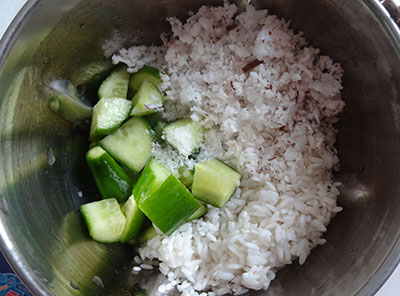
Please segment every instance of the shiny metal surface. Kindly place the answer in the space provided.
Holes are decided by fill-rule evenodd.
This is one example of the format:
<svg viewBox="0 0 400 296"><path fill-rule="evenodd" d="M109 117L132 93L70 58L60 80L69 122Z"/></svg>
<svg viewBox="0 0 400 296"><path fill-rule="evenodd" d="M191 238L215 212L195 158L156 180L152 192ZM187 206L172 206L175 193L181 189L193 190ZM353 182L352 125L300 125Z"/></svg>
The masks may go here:
<svg viewBox="0 0 400 296"><path fill-rule="evenodd" d="M397 25L400 25L400 5L393 0L380 0L381 4L383 5L390 15L393 20L395 21Z"/></svg>
<svg viewBox="0 0 400 296"><path fill-rule="evenodd" d="M83 157L88 143L86 131L80 127L73 126L49 111L44 90L46 83L53 78L67 79L87 90L90 95L110 67L109 61L104 57L102 46L106 45L109 54L120 47L158 42L160 33L169 29L164 17L171 16L186 17L188 11L195 10L202 4L216 5L222 2L214 0L149 0L145 1L131 0L31 0L15 19L0 45L0 243L3 251L19 274L36 295L126 295L135 280L129 272L134 252L126 246L97 244L89 239L78 210L79 205L96 198L96 193ZM332 0L259 0L253 2L256 7L268 8L270 12L290 20L293 28L303 31L310 42L342 64L345 70L344 85L345 112L337 127L339 131L337 146L341 160L341 170L335 175L343 184L339 202L345 209L330 224L326 236L328 243L324 246L316 248L303 266L291 265L279 272L267 295L373 295L400 260L400 161L398 154L400 147L400 34L377 0L338 1ZM95 275L102 279L105 288L98 287L92 280ZM53 154L56 160L53 165L46 160ZM253 295L262 295L266 292L254 292Z"/></svg>

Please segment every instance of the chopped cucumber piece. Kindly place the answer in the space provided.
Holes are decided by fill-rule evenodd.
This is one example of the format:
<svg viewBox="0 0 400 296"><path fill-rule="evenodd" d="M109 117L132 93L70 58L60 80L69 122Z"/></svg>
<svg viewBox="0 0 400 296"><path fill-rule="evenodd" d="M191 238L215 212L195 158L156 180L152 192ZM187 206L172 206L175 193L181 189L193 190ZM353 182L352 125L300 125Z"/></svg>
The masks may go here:
<svg viewBox="0 0 400 296"><path fill-rule="evenodd" d="M151 129L148 123L142 118L135 117L130 119L119 128L99 142L102 147L118 161L123 164L137 174L145 166L151 155L152 143Z"/></svg>
<svg viewBox="0 0 400 296"><path fill-rule="evenodd" d="M200 207L195 213L194 213L189 217L187 221L192 221L197 219L201 217L208 212L208 210L207 206L204 205L200 202L199 201Z"/></svg>
<svg viewBox="0 0 400 296"><path fill-rule="evenodd" d="M160 120L154 126L154 134L155 138L159 143L163 143L164 142L163 137L163 130L167 123Z"/></svg>
<svg viewBox="0 0 400 296"><path fill-rule="evenodd" d="M154 113L147 116L145 118L149 123L152 128L154 128L157 123L162 120L162 112L156 112L158 113Z"/></svg>
<svg viewBox="0 0 400 296"><path fill-rule="evenodd" d="M141 174L133 189L133 195L137 203L146 198L159 188L162 183L171 175L171 172L163 166L156 160L152 157Z"/></svg>
<svg viewBox="0 0 400 296"><path fill-rule="evenodd" d="M124 243L129 241L134 238L138 235L144 222L145 222L146 217L138 207L132 194L123 206L122 211L126 218L126 222L124 230L121 236L120 241Z"/></svg>
<svg viewBox="0 0 400 296"><path fill-rule="evenodd" d="M153 225L150 225L150 226L140 233L136 239L135 240L135 244L141 244L145 243L150 240L157 236L157 233Z"/></svg>
<svg viewBox="0 0 400 296"><path fill-rule="evenodd" d="M121 125L124 120L128 118L132 108L132 102L128 100L121 98L103 98L97 103L93 109L93 113L90 134L90 140L98 140L109 134L115 130Z"/></svg>
<svg viewBox="0 0 400 296"><path fill-rule="evenodd" d="M241 175L230 167L215 159L202 162L195 164L195 171L193 179L192 190L194 197L205 202L217 207L222 207L229 199L233 194L240 183Z"/></svg>
<svg viewBox="0 0 400 296"><path fill-rule="evenodd" d="M125 66L121 66L114 70L103 82L100 86L98 93L99 99L106 98L111 98L115 97L122 98L127 98L127 94L130 76Z"/></svg>
<svg viewBox="0 0 400 296"><path fill-rule="evenodd" d="M172 146L178 150L181 154L185 155L189 155L195 152L199 149L203 141L205 131L204 127L200 125L201 124L190 119L182 119L169 124L164 127L163 131L166 141Z"/></svg>
<svg viewBox="0 0 400 296"><path fill-rule="evenodd" d="M136 289L138 290L134 290L132 293L132 296L147 296L147 294L145 290L141 289Z"/></svg>
<svg viewBox="0 0 400 296"><path fill-rule="evenodd" d="M69 81L65 80L54 80L49 85L49 92L50 96L49 101L49 105L51 109L65 119L76 124L83 120L92 116L92 111L93 109L88 102Z"/></svg>
<svg viewBox="0 0 400 296"><path fill-rule="evenodd" d="M100 193L104 199L111 198L116 198L121 203L125 202L131 194L133 182L123 170L110 155L99 146L95 146L88 151L86 155L86 159Z"/></svg>
<svg viewBox="0 0 400 296"><path fill-rule="evenodd" d="M143 212L153 223L156 226L164 233L169 236L172 233L179 227L186 222L188 218L196 212L200 207L200 203L195 199L187 188L172 175L170 175L161 185L156 191L138 203L139 207Z"/></svg>
<svg viewBox="0 0 400 296"><path fill-rule="evenodd" d="M90 236L95 240L99 242L105 243L109 243L118 242L124 229L126 220L116 199L111 198L86 204L81 206L81 211L89 231Z"/></svg>
<svg viewBox="0 0 400 296"><path fill-rule="evenodd" d="M156 87L161 83L160 72L159 70L153 67L144 65L138 72L137 72L132 75L130 81L129 85L131 89L135 90L133 91L138 91L144 80L148 80L150 82Z"/></svg>
<svg viewBox="0 0 400 296"><path fill-rule="evenodd" d="M193 171L189 170L187 167L183 166L178 169L179 176L178 177L179 181L180 181L188 188L190 188L193 182Z"/></svg>
<svg viewBox="0 0 400 296"><path fill-rule="evenodd" d="M153 84L146 80L144 80L140 87L135 95L132 100L134 106L131 112L131 116L144 116L155 113L162 110L164 101L163 97L157 88Z"/></svg>
<svg viewBox="0 0 400 296"><path fill-rule="evenodd" d="M129 176L133 183L134 185L138 179L140 175L139 174L134 172L130 169L124 165L122 164L120 164L121 167L125 173Z"/></svg>

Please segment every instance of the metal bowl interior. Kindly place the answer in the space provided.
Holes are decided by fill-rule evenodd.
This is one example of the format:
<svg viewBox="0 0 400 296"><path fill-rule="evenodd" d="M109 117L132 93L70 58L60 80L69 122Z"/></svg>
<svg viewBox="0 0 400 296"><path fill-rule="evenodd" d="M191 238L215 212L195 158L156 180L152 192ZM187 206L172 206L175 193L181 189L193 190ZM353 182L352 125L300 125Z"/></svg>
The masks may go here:
<svg viewBox="0 0 400 296"><path fill-rule="evenodd" d="M89 239L78 210L80 205L98 198L84 159L84 153L88 144L86 131L67 122L51 112L43 89L49 79L64 78L93 92L111 66L103 51L105 43L109 54L122 47L143 44L159 43L159 33L170 30L165 20L167 16L187 17L188 11L194 11L203 4L215 5L223 3L217 0L171 0L167 1L105 0L30 0L15 20L0 44L0 227L2 251L35 295L68 295L72 294L93 295L122 295L130 290L135 281L129 271L134 251L127 246L98 244ZM398 152L400 148L400 54L398 29L389 19L378 2L373 0L340 1L326 0L254 0L253 5L290 20L293 29L303 31L310 42L342 64L345 70L343 95L346 102L345 111L337 127L339 131L337 144L342 168L334 177L343 182L339 204L345 208L331 223L326 234L327 244L314 250L302 267L295 263L279 272L267 295L373 295L400 261L400 215L399 186L400 170ZM103 279L104 289L91 280L96 275ZM51 166L46 159L53 154L56 160ZM266 294L261 291L249 294Z"/></svg>

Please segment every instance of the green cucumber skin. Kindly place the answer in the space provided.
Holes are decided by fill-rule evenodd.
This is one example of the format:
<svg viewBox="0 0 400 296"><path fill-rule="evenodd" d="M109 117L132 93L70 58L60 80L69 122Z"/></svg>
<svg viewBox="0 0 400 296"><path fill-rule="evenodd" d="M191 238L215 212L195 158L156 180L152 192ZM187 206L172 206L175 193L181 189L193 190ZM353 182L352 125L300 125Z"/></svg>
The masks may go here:
<svg viewBox="0 0 400 296"><path fill-rule="evenodd" d="M145 79L149 80L153 85L157 87L161 82L160 71L156 68L149 66L145 65L137 72L133 74L132 75L129 84L129 86L132 90L137 91L140 87L140 86Z"/></svg>
<svg viewBox="0 0 400 296"><path fill-rule="evenodd" d="M155 177L150 170L149 167L150 160L147 165L142 172L139 177L133 188L132 193L134 197L136 202L138 203L143 199L147 197L150 191L152 186L152 182L154 181Z"/></svg>
<svg viewBox="0 0 400 296"><path fill-rule="evenodd" d="M142 227L144 223L147 218L141 211L138 207L132 195L131 195L124 205L122 207L122 211L126 218L126 222L125 227L120 240L123 243L127 242L135 238L139 234Z"/></svg>
<svg viewBox="0 0 400 296"><path fill-rule="evenodd" d="M119 241L123 231L126 220L116 199L111 198L82 205L80 208L82 214L90 235L93 240L103 243L114 243Z"/></svg>
<svg viewBox="0 0 400 296"><path fill-rule="evenodd" d="M141 201L145 199L156 190L157 190L162 183L168 178L171 173L165 168L156 160L152 157L142 172L134 187L133 188L132 192L136 202L139 204Z"/></svg>
<svg viewBox="0 0 400 296"><path fill-rule="evenodd" d="M139 207L142 211L153 223L158 228L166 235L170 235L177 229L186 222L188 218L194 214L200 207L199 201L195 200L189 190L172 175L170 175L161 185L157 190L145 199L138 203Z"/></svg>
<svg viewBox="0 0 400 296"><path fill-rule="evenodd" d="M201 206L196 212L189 217L187 221L189 222L200 218L205 215L208 211L208 210L207 206L204 205L199 202Z"/></svg>
<svg viewBox="0 0 400 296"><path fill-rule="evenodd" d="M147 121L142 118L134 117L127 121L120 127L112 133L104 138L99 143L109 154L119 162L124 165L134 173L136 174L140 172L151 157L153 131ZM140 134L138 136L135 132ZM140 155L137 154L139 150Z"/></svg>
<svg viewBox="0 0 400 296"><path fill-rule="evenodd" d="M103 82L100 86L98 91L98 95L99 99L106 98L111 98L115 97L122 98L127 98L128 87L130 78L130 74L125 66L120 66L115 69Z"/></svg>
<svg viewBox="0 0 400 296"><path fill-rule="evenodd" d="M86 155L86 159L100 193L103 199L116 198L120 204L124 202L130 197L133 186L133 182L113 158L99 146L95 146L88 151ZM100 156L92 157L93 151L100 151L101 148L102 152Z"/></svg>
<svg viewBox="0 0 400 296"><path fill-rule="evenodd" d="M219 160L212 159L207 161L198 163L195 166L195 171L193 179L192 190L193 195L195 198L219 208L225 204L235 192L242 176L237 172Z"/></svg>

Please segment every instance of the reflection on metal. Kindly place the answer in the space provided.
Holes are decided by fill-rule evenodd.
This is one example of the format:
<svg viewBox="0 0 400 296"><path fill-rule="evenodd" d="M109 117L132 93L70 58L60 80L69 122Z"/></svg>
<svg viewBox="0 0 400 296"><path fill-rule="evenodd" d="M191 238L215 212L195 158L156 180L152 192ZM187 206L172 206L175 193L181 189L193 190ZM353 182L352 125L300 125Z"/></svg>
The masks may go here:
<svg viewBox="0 0 400 296"><path fill-rule="evenodd" d="M393 20L399 25L400 23L400 1L398 0L383 0L379 1L381 2L390 15Z"/></svg>
<svg viewBox="0 0 400 296"><path fill-rule="evenodd" d="M55 162L56 161L56 157L54 156L54 152L53 154L51 147L47 152L47 161L48 165L52 166Z"/></svg>
<svg viewBox="0 0 400 296"><path fill-rule="evenodd" d="M67 80L61 80L57 79L49 82L46 88L49 99L49 105L52 110L59 115L72 123L77 124L86 119L91 117L92 112L92 108L89 100L79 93L78 89Z"/></svg>
<svg viewBox="0 0 400 296"><path fill-rule="evenodd" d="M88 295L120 295L127 292L138 280L132 276L130 264L134 255L133 250L121 245L106 246L89 241L88 234L80 227L79 205L96 199L96 192L89 178L83 156L88 146L87 133L61 119L49 109L47 100L43 93L45 82L55 79L66 79L95 98L98 84L112 66L105 57L101 47L106 40L112 40L114 30L130 35L137 33L140 38L136 40L125 40L124 46L160 44L160 33L170 30L165 20L169 15L184 19L189 11L196 11L201 4L217 5L224 1L212 0L197 1L189 0L126 0L114 1L92 0L31 0L15 21L0 45L0 198L3 202L0 218L1 247L13 266L35 295L69 295L73 293ZM343 95L346 102L345 112L337 126L339 131L337 147L341 161L341 172L356 171L364 164L365 170L357 175L356 186L348 186L343 178L344 189L349 188L349 201L331 223L326 234L327 244L314 250L303 266L292 265L280 270L267 295L373 295L400 260L400 185L400 169L398 153L400 149L399 116L393 113L394 106L399 105L400 81L400 37L398 29L377 0L347 1L319 0L252 0L253 5L290 20L293 30L302 30L309 41L342 64L345 70ZM5 92L14 78L21 82L15 86L14 95L6 96ZM47 152L50 146L57 160L51 167L47 163ZM21 69L33 66L34 70L23 79L17 74ZM102 279L104 286L101 290L91 281L95 275ZM71 223L66 222L69 213L76 211ZM242 8L246 1L238 0ZM103 262L93 259L97 255Z"/></svg>

